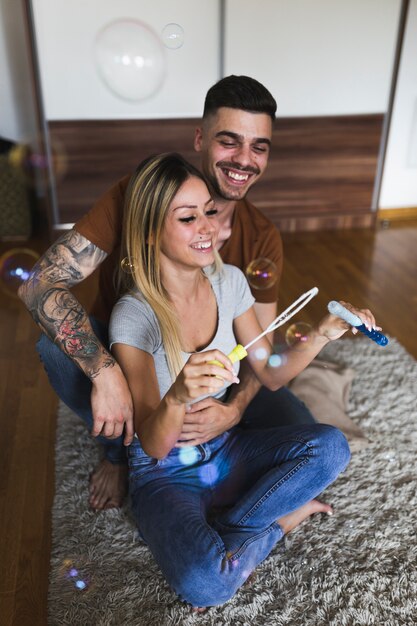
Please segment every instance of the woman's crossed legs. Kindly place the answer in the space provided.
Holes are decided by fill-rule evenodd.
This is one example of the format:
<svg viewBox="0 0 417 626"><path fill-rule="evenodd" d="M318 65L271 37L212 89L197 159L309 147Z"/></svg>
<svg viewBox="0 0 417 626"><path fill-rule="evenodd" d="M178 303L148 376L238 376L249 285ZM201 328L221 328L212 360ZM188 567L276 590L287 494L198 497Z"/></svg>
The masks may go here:
<svg viewBox="0 0 417 626"><path fill-rule="evenodd" d="M313 512L326 509L307 504L327 487L347 465L350 457L348 444L343 434L332 426L317 425L272 429L265 431L243 431L236 427L218 448L215 440L198 448L202 459L189 465L181 464L181 452L173 450L144 483L132 476L132 504L140 532L150 548L168 582L181 599L198 607L222 604L231 598L259 563L263 561L285 532ZM213 509L219 511L209 524Z"/></svg>

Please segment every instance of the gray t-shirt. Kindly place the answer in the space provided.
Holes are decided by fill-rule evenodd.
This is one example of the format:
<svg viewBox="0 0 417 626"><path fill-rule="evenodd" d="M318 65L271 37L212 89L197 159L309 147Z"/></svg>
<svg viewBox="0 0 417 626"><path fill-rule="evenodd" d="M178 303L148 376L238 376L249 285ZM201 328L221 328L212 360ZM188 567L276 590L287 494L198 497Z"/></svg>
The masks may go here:
<svg viewBox="0 0 417 626"><path fill-rule="evenodd" d="M155 367L161 398L166 394L173 382L169 369L158 321L152 309L140 293L126 294L115 305L111 315L109 327L109 334L110 348L115 343L126 344L140 349L152 355L154 359ZM233 330L233 320L248 310L253 305L254 300L245 277L241 270L231 265L224 265L221 273L211 274L209 269L206 274L210 282L217 301L218 322L216 333L212 341L204 350L218 349L228 355L236 345L236 341ZM184 365L191 353L182 352ZM224 388L214 396L220 399L224 394ZM235 372L239 371L239 362L235 366Z"/></svg>

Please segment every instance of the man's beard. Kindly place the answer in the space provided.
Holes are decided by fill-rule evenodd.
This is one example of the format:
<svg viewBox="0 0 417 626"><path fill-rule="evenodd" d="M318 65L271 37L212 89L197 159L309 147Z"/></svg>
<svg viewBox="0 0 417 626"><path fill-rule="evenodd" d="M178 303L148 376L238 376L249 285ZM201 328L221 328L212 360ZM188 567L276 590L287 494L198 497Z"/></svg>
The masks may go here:
<svg viewBox="0 0 417 626"><path fill-rule="evenodd" d="M220 171L219 180L214 174L208 177L212 189L214 193L218 198L231 201L244 199L254 183L251 183L249 186L242 189L228 189L222 190L220 180L226 185L227 183L220 178L223 175L222 168L231 169L246 173L254 174L258 176L260 173L259 169L250 167L242 168L227 162L220 162L216 164L216 171Z"/></svg>

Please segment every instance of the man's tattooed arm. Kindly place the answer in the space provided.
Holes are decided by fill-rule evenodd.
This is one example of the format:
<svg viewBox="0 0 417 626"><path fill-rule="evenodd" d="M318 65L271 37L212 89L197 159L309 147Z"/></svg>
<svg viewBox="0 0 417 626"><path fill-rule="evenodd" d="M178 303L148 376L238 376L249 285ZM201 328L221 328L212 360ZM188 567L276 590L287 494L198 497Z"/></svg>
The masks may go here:
<svg viewBox="0 0 417 626"><path fill-rule="evenodd" d="M74 230L71 230L55 242L45 253L34 267L28 280L20 287L19 295L24 302L38 325L84 372L92 380L104 368L113 367L115 363L113 358L96 337L91 327L87 313L69 289L90 275L106 257L106 253Z"/></svg>

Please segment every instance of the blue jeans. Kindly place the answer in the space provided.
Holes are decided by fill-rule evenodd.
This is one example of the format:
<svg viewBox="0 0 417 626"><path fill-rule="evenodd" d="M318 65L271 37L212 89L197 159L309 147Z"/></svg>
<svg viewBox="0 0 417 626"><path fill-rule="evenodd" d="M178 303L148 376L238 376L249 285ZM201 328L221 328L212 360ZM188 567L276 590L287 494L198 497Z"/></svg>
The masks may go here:
<svg viewBox="0 0 417 626"><path fill-rule="evenodd" d="M195 606L210 606L223 604L232 597L257 565L264 560L283 535L278 519L302 506L322 492L346 466L350 457L349 447L343 433L332 426L317 424L306 426L277 428L266 431L246 430L237 427L202 445L180 449L175 448L162 461L146 456L136 438L128 450L130 490L133 510L139 530L171 587L181 599Z"/></svg>
<svg viewBox="0 0 417 626"><path fill-rule="evenodd" d="M37 343L37 350L47 372L51 385L61 400L83 420L91 432L93 420L90 400L91 392L91 382L67 355L66 355L48 338L43 333ZM245 429L257 429L291 425L314 424L315 420L305 405L285 387L273 392L263 387L249 404L242 418L241 427ZM126 463L126 452L122 437L115 439L109 439L100 435L97 439L103 446L105 458L113 463ZM108 346L107 326L91 316L90 321L95 333L104 346Z"/></svg>

